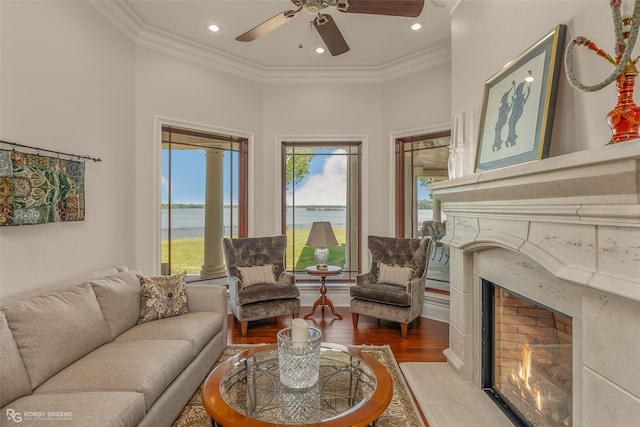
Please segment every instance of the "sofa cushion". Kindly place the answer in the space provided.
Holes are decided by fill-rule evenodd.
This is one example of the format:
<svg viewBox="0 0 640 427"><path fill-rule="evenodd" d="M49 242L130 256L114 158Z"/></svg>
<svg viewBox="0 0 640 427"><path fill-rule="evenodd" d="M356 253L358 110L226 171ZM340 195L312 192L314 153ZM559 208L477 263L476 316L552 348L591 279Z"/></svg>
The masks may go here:
<svg viewBox="0 0 640 427"><path fill-rule="evenodd" d="M89 282L96 295L99 304L105 318L113 339L128 329L136 325L140 317L140 283L135 270L120 272L118 274Z"/></svg>
<svg viewBox="0 0 640 427"><path fill-rule="evenodd" d="M39 394L23 397L11 403L7 408L2 410L2 415L9 421L7 425L32 425L41 426L48 425L70 427L77 427L96 426L107 427L136 426L141 422L145 414L144 397L141 393L131 392L84 392L80 393Z"/></svg>
<svg viewBox="0 0 640 427"><path fill-rule="evenodd" d="M28 291L4 297L0 300L0 309L20 301L56 291L64 290L73 286L77 286L88 282L92 280L115 274L128 268L123 266L121 267L113 267L94 271L74 276L68 279L49 285Z"/></svg>
<svg viewBox="0 0 640 427"><path fill-rule="evenodd" d="M273 269L273 264L269 264L267 265L245 267L237 267L241 275L243 289L257 284L277 284Z"/></svg>
<svg viewBox="0 0 640 427"><path fill-rule="evenodd" d="M379 283L385 283L395 285L406 286L411 279L413 274L413 268L409 266L390 265L380 262L378 265L379 271L379 275L377 281Z"/></svg>
<svg viewBox="0 0 640 427"><path fill-rule="evenodd" d="M4 313L0 311L0 407L4 406L8 403L20 397L31 394L31 386L28 373L25 367L21 356L15 341L7 323Z"/></svg>
<svg viewBox="0 0 640 427"><path fill-rule="evenodd" d="M103 344L111 341L110 332L94 293L89 284L83 284L18 302L4 308L6 317L30 377L31 386L35 389L54 374Z"/></svg>
<svg viewBox="0 0 640 427"><path fill-rule="evenodd" d="M142 323L154 320L186 314L188 312L186 290L186 272L168 276L162 276L148 277L139 275L141 289L140 312L140 317L137 323Z"/></svg>
<svg viewBox="0 0 640 427"><path fill-rule="evenodd" d="M116 343L146 340L185 340L191 343L193 350L193 357L195 357L213 337L221 330L223 323L223 317L227 314L208 312L197 312L175 317L162 319L137 325L120 335L115 341Z"/></svg>
<svg viewBox="0 0 640 427"><path fill-rule="evenodd" d="M145 340L141 341L109 343L93 351L61 371L35 390L34 394L49 393L73 393L85 391L129 391L143 393L147 410L166 388L193 359L191 342L178 340Z"/></svg>

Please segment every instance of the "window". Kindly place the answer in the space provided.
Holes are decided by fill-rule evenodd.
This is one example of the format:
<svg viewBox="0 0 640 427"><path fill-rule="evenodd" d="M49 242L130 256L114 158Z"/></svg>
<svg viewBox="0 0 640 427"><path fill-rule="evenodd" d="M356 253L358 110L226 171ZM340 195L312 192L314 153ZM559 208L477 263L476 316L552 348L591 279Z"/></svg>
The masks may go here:
<svg viewBox="0 0 640 427"><path fill-rule="evenodd" d="M226 276L220 240L224 236L247 237L247 139L172 126L162 126L162 200L161 261L163 274L172 274L187 271L189 281Z"/></svg>
<svg viewBox="0 0 640 427"><path fill-rule="evenodd" d="M360 254L360 164L361 142L347 142L315 143L290 141L282 143L282 204L282 230L288 237L286 264L287 271L303 274L305 267L316 264L314 256L315 248L305 246L310 229L314 221L330 221L339 245L329 249L330 254L328 264L343 267L343 273L340 279L352 279L358 273Z"/></svg>
<svg viewBox="0 0 640 427"><path fill-rule="evenodd" d="M426 236L423 225L424 221L433 220L445 220L441 215L439 202L433 199L427 185L431 182L448 179L448 146L450 142L450 131L402 138L396 140L396 234L399 237L413 238Z"/></svg>

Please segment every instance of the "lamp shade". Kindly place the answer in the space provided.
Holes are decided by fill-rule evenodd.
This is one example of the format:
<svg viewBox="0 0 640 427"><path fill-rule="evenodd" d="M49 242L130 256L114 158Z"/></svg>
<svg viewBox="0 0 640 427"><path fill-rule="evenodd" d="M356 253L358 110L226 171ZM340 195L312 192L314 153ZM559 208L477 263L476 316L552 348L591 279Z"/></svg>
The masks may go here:
<svg viewBox="0 0 640 427"><path fill-rule="evenodd" d="M330 222L325 221L313 222L309 236L306 243L306 246L326 248L329 247L338 246L337 240L331 226Z"/></svg>

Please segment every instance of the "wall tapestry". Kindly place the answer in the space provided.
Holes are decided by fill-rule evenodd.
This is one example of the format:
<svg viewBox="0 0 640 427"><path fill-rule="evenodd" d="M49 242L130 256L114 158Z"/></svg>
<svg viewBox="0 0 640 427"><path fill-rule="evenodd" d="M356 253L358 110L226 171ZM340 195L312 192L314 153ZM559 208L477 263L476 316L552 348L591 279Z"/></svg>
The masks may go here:
<svg viewBox="0 0 640 427"><path fill-rule="evenodd" d="M84 162L64 159L36 154L29 154L11 150L0 150L0 226L11 226L41 224L51 222L83 221L85 216L84 183L85 168Z"/></svg>

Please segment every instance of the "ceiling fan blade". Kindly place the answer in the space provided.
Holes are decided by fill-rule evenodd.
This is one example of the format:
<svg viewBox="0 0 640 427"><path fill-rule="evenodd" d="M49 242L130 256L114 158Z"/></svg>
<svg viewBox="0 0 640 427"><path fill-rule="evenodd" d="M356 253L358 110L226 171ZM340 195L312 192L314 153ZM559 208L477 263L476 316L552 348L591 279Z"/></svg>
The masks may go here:
<svg viewBox="0 0 640 427"><path fill-rule="evenodd" d="M291 10L285 11L267 20L246 32L236 38L237 41L250 42L272 31L288 22L297 15L297 14L301 9L296 10Z"/></svg>
<svg viewBox="0 0 640 427"><path fill-rule="evenodd" d="M410 17L418 17L421 13L424 6L424 0L348 0L348 8L343 12L350 13L356 13L382 15Z"/></svg>
<svg viewBox="0 0 640 427"><path fill-rule="evenodd" d="M332 56L340 55L350 50L350 49L335 22L330 15L321 15L323 19L324 23L319 22L318 18L314 19L313 23L314 25Z"/></svg>

